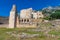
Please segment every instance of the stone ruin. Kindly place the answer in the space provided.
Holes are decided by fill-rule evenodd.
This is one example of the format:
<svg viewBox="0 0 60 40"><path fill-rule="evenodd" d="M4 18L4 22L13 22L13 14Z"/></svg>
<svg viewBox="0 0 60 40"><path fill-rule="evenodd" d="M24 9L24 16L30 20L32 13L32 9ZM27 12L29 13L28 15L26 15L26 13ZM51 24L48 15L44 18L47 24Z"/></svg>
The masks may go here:
<svg viewBox="0 0 60 40"><path fill-rule="evenodd" d="M13 6L10 12L9 21L9 27L7 28L13 28L18 27L16 28L25 27L33 27L31 28L36 27L37 27L37 23L43 22L42 21L41 17L42 19L43 17L43 15L41 11L35 11L31 8L27 9L24 9L20 11L20 15L19 16L17 10L16 5L13 5Z"/></svg>

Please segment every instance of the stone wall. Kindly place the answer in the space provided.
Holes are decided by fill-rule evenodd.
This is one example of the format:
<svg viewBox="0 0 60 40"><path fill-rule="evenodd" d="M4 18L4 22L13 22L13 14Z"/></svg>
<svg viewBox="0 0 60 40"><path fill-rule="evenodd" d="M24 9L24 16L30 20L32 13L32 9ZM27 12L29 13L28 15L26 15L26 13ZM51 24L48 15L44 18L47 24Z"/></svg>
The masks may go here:
<svg viewBox="0 0 60 40"><path fill-rule="evenodd" d="M26 18L24 19L28 18L31 18L32 9L30 8L28 9L24 9L20 11L20 18L24 18L22 19Z"/></svg>
<svg viewBox="0 0 60 40"><path fill-rule="evenodd" d="M12 10L10 12L9 23L9 27L7 28L12 28L16 27L17 17L17 12L16 7L17 6L13 5Z"/></svg>
<svg viewBox="0 0 60 40"><path fill-rule="evenodd" d="M16 27L19 28L35 28L38 27L34 24L30 25L31 24L20 24Z"/></svg>

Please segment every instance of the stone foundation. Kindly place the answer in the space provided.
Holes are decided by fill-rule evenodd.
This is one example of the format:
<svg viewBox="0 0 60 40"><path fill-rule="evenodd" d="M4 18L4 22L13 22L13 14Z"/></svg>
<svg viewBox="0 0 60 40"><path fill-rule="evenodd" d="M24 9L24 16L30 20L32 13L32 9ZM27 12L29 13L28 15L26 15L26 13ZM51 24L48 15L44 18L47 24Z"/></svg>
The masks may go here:
<svg viewBox="0 0 60 40"><path fill-rule="evenodd" d="M38 26L34 25L30 25L26 24L22 25L24 24L20 24L16 27L19 28L36 28Z"/></svg>

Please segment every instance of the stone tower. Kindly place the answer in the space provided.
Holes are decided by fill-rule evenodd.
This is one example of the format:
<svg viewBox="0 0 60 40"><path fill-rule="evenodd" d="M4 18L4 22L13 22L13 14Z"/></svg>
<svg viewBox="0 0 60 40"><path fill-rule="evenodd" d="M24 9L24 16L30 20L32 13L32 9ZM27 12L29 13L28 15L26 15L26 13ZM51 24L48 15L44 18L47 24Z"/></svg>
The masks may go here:
<svg viewBox="0 0 60 40"><path fill-rule="evenodd" d="M16 5L13 5L13 6L10 12L9 23L9 28L15 28L16 26L17 18L17 14Z"/></svg>

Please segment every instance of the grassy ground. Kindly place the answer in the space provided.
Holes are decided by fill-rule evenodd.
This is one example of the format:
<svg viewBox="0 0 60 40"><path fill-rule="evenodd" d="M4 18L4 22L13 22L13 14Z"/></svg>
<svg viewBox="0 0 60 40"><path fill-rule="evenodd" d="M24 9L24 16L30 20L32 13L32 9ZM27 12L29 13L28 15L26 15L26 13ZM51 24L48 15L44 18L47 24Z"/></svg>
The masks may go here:
<svg viewBox="0 0 60 40"><path fill-rule="evenodd" d="M44 32L40 32L28 31L26 30L31 30L31 28L20 28L10 29L4 28L0 28L0 40L60 40L60 38L56 38L44 36ZM38 37L34 38L36 37L33 38L21 39L13 37L14 36L10 37L12 36L5 33L7 32L13 32L14 30L17 34L20 33L24 32L30 34L39 34L43 36ZM53 31L53 30L48 33L51 34L52 36L52 34L56 35L60 35L60 31L56 32L58 31Z"/></svg>
<svg viewBox="0 0 60 40"><path fill-rule="evenodd" d="M18 29L20 28L10 29L4 28L0 28L0 40L7 40L9 37L9 40L14 40L16 39L13 37L10 39L10 35L6 34L6 32L14 32L15 30L16 34L24 32L24 33L33 34L41 34L43 33L39 32L27 31L28 30L32 30L29 28L24 28Z"/></svg>
<svg viewBox="0 0 60 40"><path fill-rule="evenodd" d="M39 25L41 26L37 29L41 29L43 31L37 32L31 30L36 28L18 28L10 29L4 28L0 28L0 40L60 40L60 27L59 30L54 29L56 28L51 28L51 23L43 23ZM42 36L30 38L22 39L14 37L6 33L8 32L16 32L16 34L23 33L23 32L29 34L40 34ZM44 32L49 32L47 34ZM51 36L46 36L49 35ZM31 31L28 31L29 30ZM49 31L50 30L52 31Z"/></svg>

